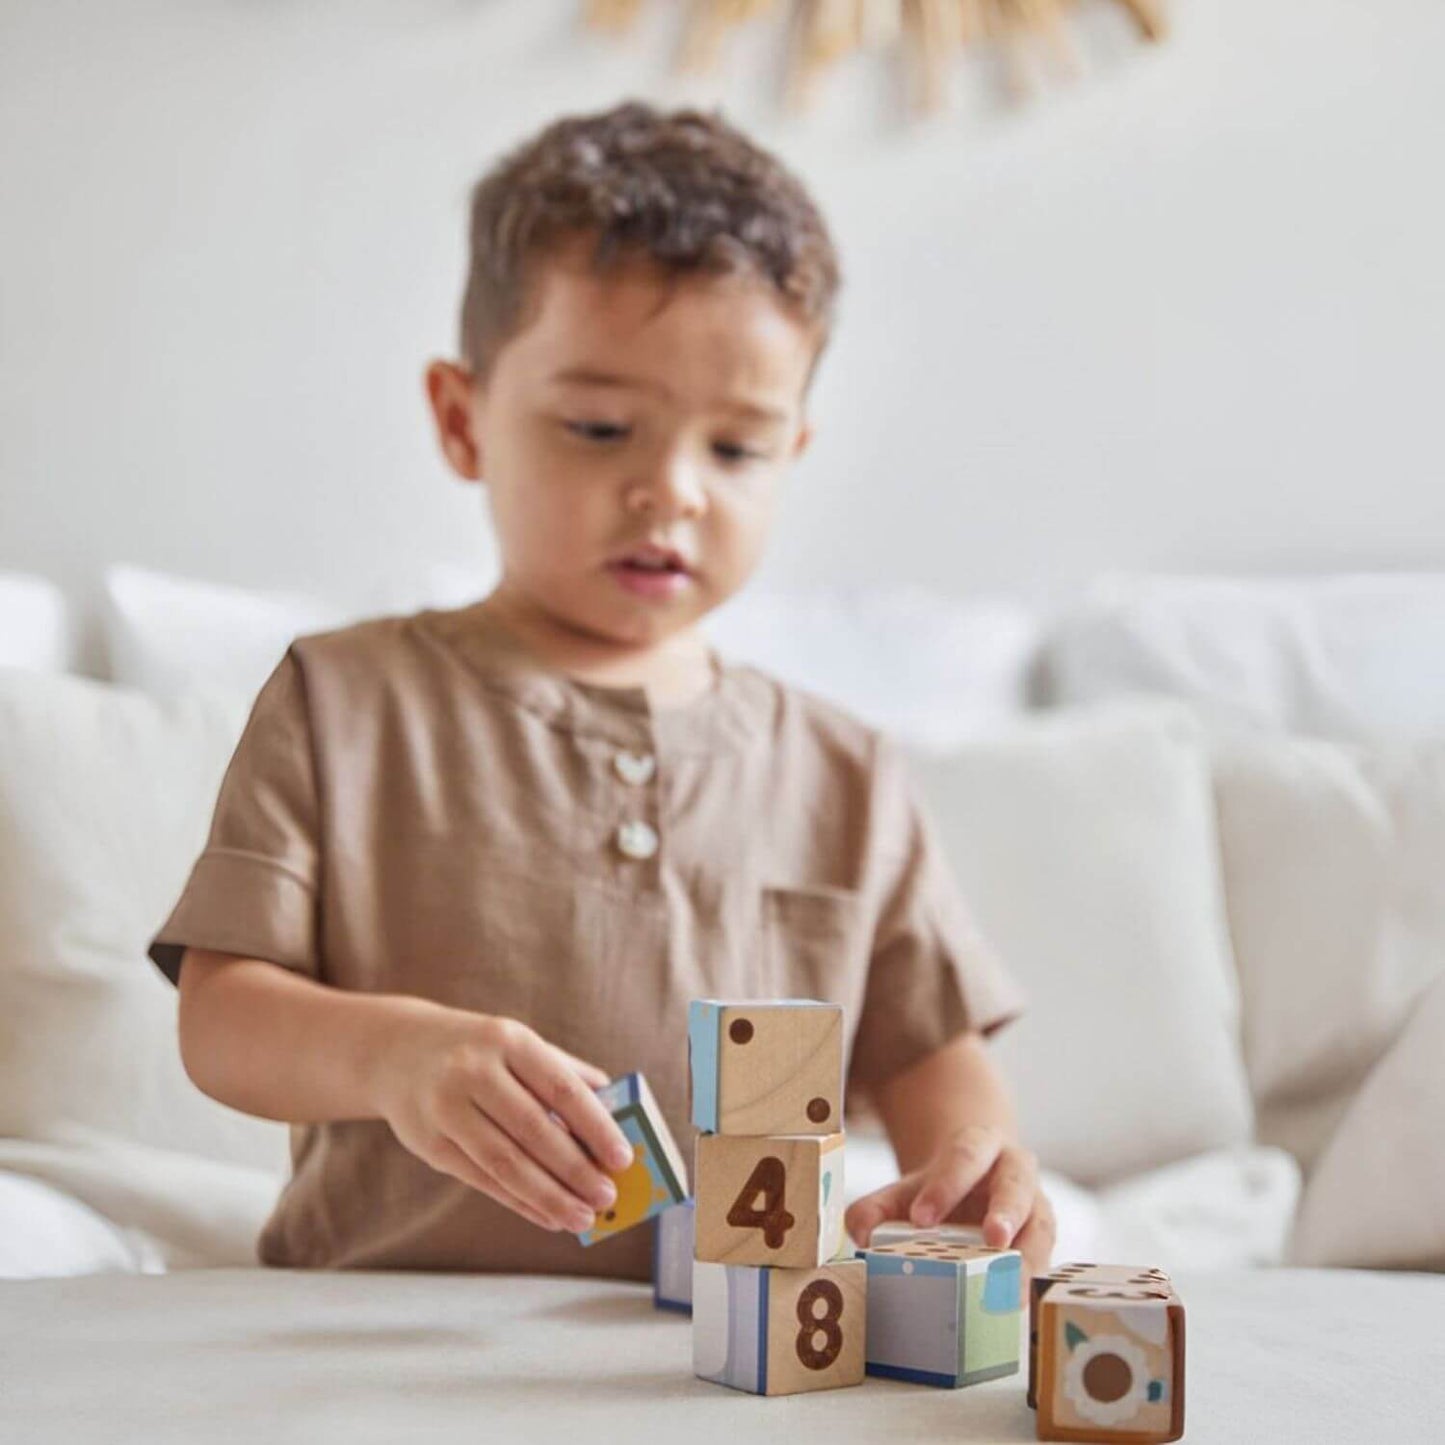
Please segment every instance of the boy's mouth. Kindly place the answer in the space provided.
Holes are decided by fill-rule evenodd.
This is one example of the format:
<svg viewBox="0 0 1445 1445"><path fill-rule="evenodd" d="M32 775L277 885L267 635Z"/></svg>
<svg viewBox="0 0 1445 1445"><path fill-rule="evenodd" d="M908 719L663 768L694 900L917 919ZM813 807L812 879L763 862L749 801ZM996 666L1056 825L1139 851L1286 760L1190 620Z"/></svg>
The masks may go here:
<svg viewBox="0 0 1445 1445"><path fill-rule="evenodd" d="M677 550L652 544L642 544L612 558L605 566L625 589L637 595L664 598L675 596L690 583L692 575L691 568L686 558Z"/></svg>

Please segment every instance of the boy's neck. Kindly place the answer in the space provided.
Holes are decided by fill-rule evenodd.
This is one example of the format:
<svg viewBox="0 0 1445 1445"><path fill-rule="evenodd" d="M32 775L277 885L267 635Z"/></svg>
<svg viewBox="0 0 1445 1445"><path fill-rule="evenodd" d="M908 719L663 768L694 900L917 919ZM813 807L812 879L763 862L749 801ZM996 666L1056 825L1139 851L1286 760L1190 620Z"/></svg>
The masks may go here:
<svg viewBox="0 0 1445 1445"><path fill-rule="evenodd" d="M575 629L516 594L503 582L479 604L479 609L511 635L538 664L578 681L605 687L642 688L654 706L683 706L714 686L717 663L711 647L695 625L655 643L630 646L602 639Z"/></svg>

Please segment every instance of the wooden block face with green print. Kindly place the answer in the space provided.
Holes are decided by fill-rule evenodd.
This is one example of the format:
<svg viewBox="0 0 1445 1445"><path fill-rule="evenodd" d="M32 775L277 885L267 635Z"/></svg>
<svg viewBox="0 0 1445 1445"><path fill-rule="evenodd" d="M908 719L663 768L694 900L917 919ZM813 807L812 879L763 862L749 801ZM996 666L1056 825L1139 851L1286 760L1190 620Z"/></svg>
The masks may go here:
<svg viewBox="0 0 1445 1445"><path fill-rule="evenodd" d="M1056 1283L1039 1298L1038 1433L1039 1440L1106 1442L1127 1445L1176 1441L1184 1434L1185 1314L1182 1302L1168 1283L1140 1284L1091 1280Z"/></svg>
<svg viewBox="0 0 1445 1445"><path fill-rule="evenodd" d="M1022 1319L1022 1260L1019 1252L925 1237L893 1241L860 1252L869 1269L867 1351L867 1373L945 1388L957 1388L1016 1373L1020 1366Z"/></svg>
<svg viewBox="0 0 1445 1445"><path fill-rule="evenodd" d="M697 1260L786 1268L816 1268L837 1256L843 1244L845 1135L839 1133L826 1136L783 1136L762 1138L703 1134L697 1138L695 1164Z"/></svg>

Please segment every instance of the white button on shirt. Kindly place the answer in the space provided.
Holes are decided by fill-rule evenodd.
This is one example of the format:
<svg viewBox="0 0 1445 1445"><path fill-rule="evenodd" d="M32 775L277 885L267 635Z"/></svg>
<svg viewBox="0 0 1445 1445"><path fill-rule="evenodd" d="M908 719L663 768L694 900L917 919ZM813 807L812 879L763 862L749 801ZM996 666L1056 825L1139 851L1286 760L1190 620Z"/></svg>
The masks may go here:
<svg viewBox="0 0 1445 1445"><path fill-rule="evenodd" d="M659 841L656 831L647 823L641 820L627 820L619 826L616 837L617 844L621 852L627 857L638 860L644 860L650 858L657 852Z"/></svg>
<svg viewBox="0 0 1445 1445"><path fill-rule="evenodd" d="M650 754L638 754L623 750L614 755L614 770L623 781L633 785L641 785L650 781L656 771L656 759Z"/></svg>

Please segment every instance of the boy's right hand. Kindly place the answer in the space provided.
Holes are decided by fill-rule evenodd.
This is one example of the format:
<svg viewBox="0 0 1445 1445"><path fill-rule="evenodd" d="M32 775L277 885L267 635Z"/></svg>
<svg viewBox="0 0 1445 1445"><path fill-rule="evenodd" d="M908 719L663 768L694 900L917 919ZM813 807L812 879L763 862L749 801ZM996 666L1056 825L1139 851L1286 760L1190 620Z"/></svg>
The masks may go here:
<svg viewBox="0 0 1445 1445"><path fill-rule="evenodd" d="M593 1091L609 1082L606 1073L551 1044L518 1020L447 1008L416 1014L399 1025L380 1057L376 1079L378 1110L400 1142L425 1163L474 1187L546 1230L581 1232L593 1226L595 1212L612 1207L617 1192L604 1170L621 1170L633 1161L633 1147Z"/></svg>

